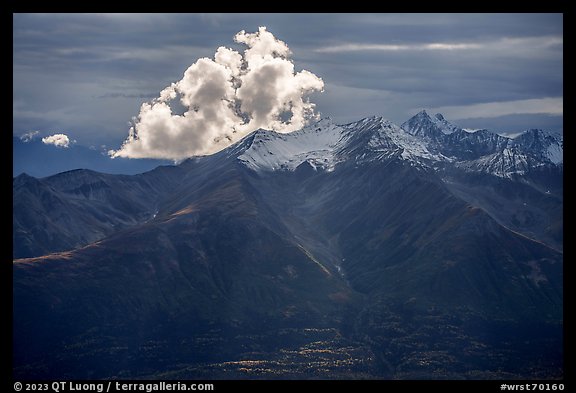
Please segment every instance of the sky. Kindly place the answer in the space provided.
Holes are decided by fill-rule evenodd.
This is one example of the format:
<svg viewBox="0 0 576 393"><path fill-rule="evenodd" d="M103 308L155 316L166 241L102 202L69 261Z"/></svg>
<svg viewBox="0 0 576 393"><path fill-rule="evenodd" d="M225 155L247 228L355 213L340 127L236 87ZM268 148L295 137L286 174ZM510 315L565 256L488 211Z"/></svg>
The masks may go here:
<svg viewBox="0 0 576 393"><path fill-rule="evenodd" d="M289 133L313 118L330 117L339 125L377 114L400 124L422 109L442 115L463 128L486 128L504 134L514 134L532 127L563 132L563 15L557 14L312 14L13 14L13 136L34 138L63 149L76 144L101 149L114 157L179 159L194 154L211 154L260 126Z"/></svg>

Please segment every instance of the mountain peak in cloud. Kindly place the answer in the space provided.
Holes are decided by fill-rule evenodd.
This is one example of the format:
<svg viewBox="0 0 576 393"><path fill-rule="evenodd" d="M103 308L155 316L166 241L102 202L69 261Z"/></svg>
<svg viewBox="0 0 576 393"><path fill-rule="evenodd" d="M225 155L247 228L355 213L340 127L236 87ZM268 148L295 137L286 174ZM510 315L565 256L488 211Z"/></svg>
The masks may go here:
<svg viewBox="0 0 576 393"><path fill-rule="evenodd" d="M248 47L243 53L224 47L218 48L213 59L200 58L186 70L182 79L165 88L156 99L148 103L143 103L126 140L119 150L108 152L113 157L172 159L176 161L195 155L211 154L225 148L258 128L270 129L281 133L292 132L305 126L310 119L317 119L315 105L308 100L309 93L323 90L324 84L321 78L306 70L296 72L293 62L287 58L291 53L286 43L278 39L263 26L255 33L247 33L243 30L234 36L234 40ZM181 115L174 113L170 103L176 100L185 107L185 112Z"/></svg>

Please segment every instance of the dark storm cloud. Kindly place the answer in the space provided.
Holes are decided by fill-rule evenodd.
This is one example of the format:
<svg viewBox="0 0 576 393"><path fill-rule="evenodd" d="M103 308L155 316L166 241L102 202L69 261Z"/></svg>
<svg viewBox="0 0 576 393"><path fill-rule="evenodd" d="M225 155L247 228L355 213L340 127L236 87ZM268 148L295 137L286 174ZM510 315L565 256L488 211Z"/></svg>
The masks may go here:
<svg viewBox="0 0 576 393"><path fill-rule="evenodd" d="M147 93L131 94L112 92L111 93L107 93L97 96L96 98L100 99L117 98L130 98L147 99L151 99L156 97L158 93Z"/></svg>
<svg viewBox="0 0 576 393"><path fill-rule="evenodd" d="M290 46L296 71L305 69L321 77L325 83L325 93L312 96L320 113L341 122L356 120L365 115L381 114L396 122L403 122L417 108L434 108L552 98L561 99L563 95L563 18L561 14L119 14L106 15L84 14L14 14L13 75L14 133L20 135L31 130L49 127L68 130L80 143L113 145L108 140L125 138L130 118L138 113L143 100L153 91L158 91L181 78L182 71L199 58L212 56L216 47L224 45L236 50L242 49L229 39L240 30L254 31L262 25ZM369 46L373 49L325 51L342 45ZM404 49L390 50L393 45ZM450 51L445 45L455 45Z"/></svg>
<svg viewBox="0 0 576 393"><path fill-rule="evenodd" d="M490 118L471 118L458 120L459 127L476 129L480 123L483 127L504 135L511 135L518 134L518 130L526 130L532 128L542 129L556 133L562 133L563 125L563 120L562 116L545 115L547 116L531 114L525 114L521 115L509 115Z"/></svg>

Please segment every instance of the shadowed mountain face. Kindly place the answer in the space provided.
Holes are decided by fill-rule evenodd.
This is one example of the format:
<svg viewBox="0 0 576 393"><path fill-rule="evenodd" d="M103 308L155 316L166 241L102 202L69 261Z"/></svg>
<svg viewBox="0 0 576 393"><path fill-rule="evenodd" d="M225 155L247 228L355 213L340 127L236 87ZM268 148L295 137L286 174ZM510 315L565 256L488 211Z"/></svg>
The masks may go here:
<svg viewBox="0 0 576 393"><path fill-rule="evenodd" d="M13 206L14 210L13 231L14 246L13 251L15 257L27 257L43 255L51 252L69 250L98 240L120 229L142 223L153 217L154 213L164 194L175 187L181 168L175 167L160 167L143 175L109 175L86 170L75 170L39 180L23 173L13 180Z"/></svg>
<svg viewBox="0 0 576 393"><path fill-rule="evenodd" d="M39 180L24 175L14 179L14 256L32 256L14 261L14 376L18 378L381 378L428 379L555 378L562 377L562 257L558 227L548 228L556 218L561 232L561 167L552 163L528 167L508 178L463 166L466 161L444 155L433 142L376 117L340 127L324 120L290 135L258 130L227 150L135 176L114 176L78 170ZM551 221L510 224L526 199L535 204L530 210ZM505 145L489 142L492 150L473 157L474 161L498 152ZM450 126L448 137L460 132ZM560 181L550 180L558 172Z"/></svg>

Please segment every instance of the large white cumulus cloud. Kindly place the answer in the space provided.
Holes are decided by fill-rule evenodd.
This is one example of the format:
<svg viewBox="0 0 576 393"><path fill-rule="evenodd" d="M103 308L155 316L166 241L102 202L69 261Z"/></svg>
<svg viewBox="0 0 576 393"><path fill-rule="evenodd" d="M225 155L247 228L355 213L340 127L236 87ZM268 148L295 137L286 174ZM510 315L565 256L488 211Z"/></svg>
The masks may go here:
<svg viewBox="0 0 576 393"><path fill-rule="evenodd" d="M314 104L307 99L310 93L323 90L324 84L321 78L305 70L296 73L289 57L291 53L287 45L273 36L264 26L255 33L239 32L233 39L247 46L243 54L225 47L218 48L213 59L200 58L186 70L182 79L163 90L157 99L143 104L124 144L117 151L109 151L112 157L172 159L176 161L195 155L212 154L230 145L256 129L261 128L282 132L290 132L301 128L311 119L317 118ZM178 101L184 108L184 114L176 113L173 108Z"/></svg>

